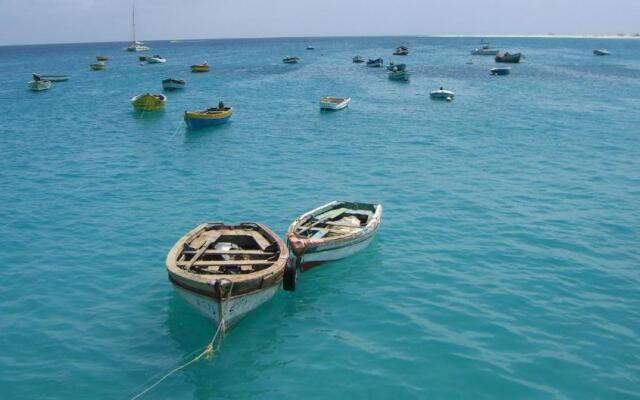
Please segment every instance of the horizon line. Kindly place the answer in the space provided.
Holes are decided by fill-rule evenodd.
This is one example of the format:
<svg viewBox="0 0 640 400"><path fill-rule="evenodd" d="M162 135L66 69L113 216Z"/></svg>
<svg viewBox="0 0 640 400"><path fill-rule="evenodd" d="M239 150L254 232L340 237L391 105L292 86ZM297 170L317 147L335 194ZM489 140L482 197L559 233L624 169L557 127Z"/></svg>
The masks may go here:
<svg viewBox="0 0 640 400"><path fill-rule="evenodd" d="M320 35L298 36L273 36L251 37L230 37L208 38L169 39L165 38L161 39L144 39L148 42L165 42L173 41L182 42L216 40L255 40L278 39L309 39L340 38L392 38L396 37L433 38L536 38L595 39L640 39L640 33L597 34L560 34L549 33L545 34L447 34L425 35L407 35L403 34L397 35ZM57 42L28 43L0 44L0 47L25 46L62 45L85 44L129 43L129 40L119 41L110 40L108 41Z"/></svg>

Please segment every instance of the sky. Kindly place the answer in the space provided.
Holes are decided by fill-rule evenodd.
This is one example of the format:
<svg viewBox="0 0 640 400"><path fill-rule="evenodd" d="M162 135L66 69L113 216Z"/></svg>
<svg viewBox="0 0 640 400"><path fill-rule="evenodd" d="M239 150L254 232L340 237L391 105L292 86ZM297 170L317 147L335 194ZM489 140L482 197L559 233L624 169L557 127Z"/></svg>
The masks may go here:
<svg viewBox="0 0 640 400"><path fill-rule="evenodd" d="M126 41L131 39L131 7L135 2L136 12L137 37L141 40L309 36L459 35L522 34L602 34L635 33L640 31L640 0L290 0L4 0L3 0L0 0L0 45L19 44Z"/></svg>

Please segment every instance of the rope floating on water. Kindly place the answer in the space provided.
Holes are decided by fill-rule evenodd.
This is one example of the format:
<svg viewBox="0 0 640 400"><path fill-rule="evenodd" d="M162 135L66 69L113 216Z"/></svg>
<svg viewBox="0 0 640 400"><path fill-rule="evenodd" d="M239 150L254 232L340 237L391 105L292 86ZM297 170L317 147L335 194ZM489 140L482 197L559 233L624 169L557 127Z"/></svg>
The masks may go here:
<svg viewBox="0 0 640 400"><path fill-rule="evenodd" d="M213 348L217 338L220 336L216 350L220 350L220 345L224 337L226 329L225 316L228 311L228 304L233 288L233 282L232 280L226 300L220 299L221 305L219 309L220 310L219 321L215 332L212 338L205 348L195 357L191 360L175 368L167 373L150 386L135 396L130 399L135 400L141 397L161 383L166 379L175 373L187 367L203 358L206 360L210 360L214 354L214 350Z"/></svg>

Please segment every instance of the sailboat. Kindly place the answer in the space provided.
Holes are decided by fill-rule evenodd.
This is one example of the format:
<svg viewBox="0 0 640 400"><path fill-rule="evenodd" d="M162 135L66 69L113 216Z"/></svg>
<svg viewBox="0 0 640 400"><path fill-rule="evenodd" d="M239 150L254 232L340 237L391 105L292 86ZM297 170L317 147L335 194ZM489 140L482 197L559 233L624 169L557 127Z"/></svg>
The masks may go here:
<svg viewBox="0 0 640 400"><path fill-rule="evenodd" d="M146 46L144 46L144 42L136 41L136 35L135 37L136 32L135 27L135 7L132 7L132 44L129 46L124 48L123 50L126 51L135 52L146 51L150 50L150 48Z"/></svg>

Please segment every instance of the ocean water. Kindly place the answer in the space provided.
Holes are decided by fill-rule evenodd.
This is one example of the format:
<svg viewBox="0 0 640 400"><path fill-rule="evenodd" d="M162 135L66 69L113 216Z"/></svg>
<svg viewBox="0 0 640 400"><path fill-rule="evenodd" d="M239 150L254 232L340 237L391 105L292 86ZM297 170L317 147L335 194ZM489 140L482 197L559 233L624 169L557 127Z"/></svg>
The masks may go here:
<svg viewBox="0 0 640 400"><path fill-rule="evenodd" d="M301 274L296 293L281 292L229 331L219 353L173 375L142 398L157 399L323 399L327 398L478 399L515 398L566 399L640 399L640 40L493 39L495 47L523 52L527 58L506 77L491 77L492 57L469 56L478 39L419 37L187 41L182 43L150 42L151 50L168 58L166 65L137 65L137 54L123 53L119 43L0 47L0 107L2 118L0 157L0 399L129 399L208 343L215 327L183 302L167 280L163 261L173 243L196 224L207 221L262 221L282 235L297 215L334 199L382 202L386 209L378 236L366 252ZM414 72L410 84L390 82L383 71L350 63L353 55L390 58L394 46L407 43L412 53L402 60ZM188 132L181 120L183 111L213 106L221 99L237 109L229 125ZM165 112L134 114L128 99L141 92L160 92L162 78L186 78L188 89L170 94ZM73 75L71 79L38 94L25 89L32 72ZM316 101L324 95L352 96L349 110L321 115ZM457 92L453 103L431 101L428 92L442 86ZM111 55L106 72L91 72L88 67L98 53ZM190 74L187 66L207 59L213 68L209 74ZM303 57L300 65L283 65L285 54ZM613 52L611 57L594 57L591 50L603 47Z"/></svg>

